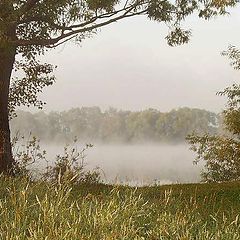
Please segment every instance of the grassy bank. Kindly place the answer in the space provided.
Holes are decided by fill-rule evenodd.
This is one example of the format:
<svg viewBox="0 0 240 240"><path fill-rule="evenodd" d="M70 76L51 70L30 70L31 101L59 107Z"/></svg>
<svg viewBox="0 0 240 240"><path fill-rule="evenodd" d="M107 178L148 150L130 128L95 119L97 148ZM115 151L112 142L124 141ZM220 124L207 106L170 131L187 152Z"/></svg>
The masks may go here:
<svg viewBox="0 0 240 240"><path fill-rule="evenodd" d="M179 239L183 240L188 239L240 239L240 221L238 217L240 206L240 182L213 184L190 184L135 188L97 184L93 185L83 184L71 187L66 185L53 185L42 182L31 183L23 179L11 179L1 178L0 191L0 239L94 239L152 239Z"/></svg>

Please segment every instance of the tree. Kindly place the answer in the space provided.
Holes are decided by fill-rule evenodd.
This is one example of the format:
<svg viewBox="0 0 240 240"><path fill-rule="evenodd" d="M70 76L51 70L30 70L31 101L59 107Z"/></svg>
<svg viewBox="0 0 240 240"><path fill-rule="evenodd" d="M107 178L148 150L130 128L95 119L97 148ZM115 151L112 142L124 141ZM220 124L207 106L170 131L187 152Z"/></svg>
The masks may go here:
<svg viewBox="0 0 240 240"><path fill-rule="evenodd" d="M217 94L223 96L221 95L227 96L228 100L226 108L222 113L223 119L223 123L225 127L225 133L221 135L212 135L207 134L203 135L192 134L187 137L187 139L191 146L191 149L197 153L196 162L197 164L202 158L205 162L205 168L202 175L204 181L213 182L240 180L240 85L235 84L225 90ZM227 56L232 60L231 64L235 69L240 70L240 50L233 46L230 46L227 51L223 52L223 55Z"/></svg>
<svg viewBox="0 0 240 240"><path fill-rule="evenodd" d="M204 110L196 109L192 109L184 107L177 110L173 110L167 113L160 115L156 123L156 131L158 138L162 139L166 141L171 141L180 142L185 140L186 136L194 130L200 133L210 133L212 134L216 132L217 126L216 128L217 115L211 112Z"/></svg>
<svg viewBox="0 0 240 240"><path fill-rule="evenodd" d="M53 83L54 78L51 74L53 70L52 64L40 63L37 59L38 56L43 54L49 49L54 48L67 41L72 40L79 42L97 32L97 29L123 19L139 15L145 15L151 20L166 23L171 29L170 34L166 37L168 42L171 46L188 42L191 31L181 29L180 23L189 15L196 11L200 17L207 19L213 16L226 13L226 8L237 4L238 0L223 1L179 0L175 2L168 0L62 0L1 0L0 3L0 172L13 172L14 161L12 156L11 149L9 123L9 113L13 112L15 106L21 104L28 105L32 104L36 106L41 107L43 103L37 99L36 93L42 90L43 87ZM10 81L13 69L22 71L23 78Z"/></svg>

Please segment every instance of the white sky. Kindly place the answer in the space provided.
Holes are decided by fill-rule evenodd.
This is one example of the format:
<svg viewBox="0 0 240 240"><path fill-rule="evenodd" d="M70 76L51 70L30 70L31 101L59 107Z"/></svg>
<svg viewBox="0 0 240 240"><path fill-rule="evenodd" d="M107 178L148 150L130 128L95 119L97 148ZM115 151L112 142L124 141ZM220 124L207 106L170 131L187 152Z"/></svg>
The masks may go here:
<svg viewBox="0 0 240 240"><path fill-rule="evenodd" d="M185 25L193 30L193 35L190 43L186 45L172 48L168 46L164 38L168 30L164 25L148 21L142 17L137 17L105 27L93 38L85 40L80 47L70 43L52 52L45 57L46 61L58 65L56 73L57 81L54 86L45 89L41 98L48 103L44 110L67 110L73 107L92 106L100 106L103 110L110 106L125 110L140 110L148 108L155 108L161 111L165 111L184 106L202 108L218 112L224 107L225 99L214 94L234 82L239 82L239 73L231 68L227 59L221 56L220 52L226 49L229 43L240 47L240 6L232 11L231 16L222 17L209 21L200 20L194 17L190 18Z"/></svg>

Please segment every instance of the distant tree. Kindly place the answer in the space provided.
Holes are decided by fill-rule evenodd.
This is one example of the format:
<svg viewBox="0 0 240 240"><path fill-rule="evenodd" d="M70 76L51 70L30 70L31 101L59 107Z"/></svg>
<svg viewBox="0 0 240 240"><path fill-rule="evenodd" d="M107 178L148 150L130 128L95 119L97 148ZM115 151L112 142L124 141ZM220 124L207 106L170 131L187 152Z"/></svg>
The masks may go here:
<svg viewBox="0 0 240 240"><path fill-rule="evenodd" d="M202 135L192 134L187 137L187 139L191 146L191 149L197 153L196 161L197 164L202 158L205 162L205 168L202 174L203 180L210 182L212 181L217 182L225 181L240 180L240 85L235 84L228 88L223 91L217 94L227 96L228 100L226 108L223 112L223 123L225 127L225 134L212 136L208 134ZM231 64L235 69L240 70L240 52L235 46L230 46L227 51L223 52L223 55L228 56L231 60Z"/></svg>
<svg viewBox="0 0 240 240"><path fill-rule="evenodd" d="M84 107L80 108L74 108L67 111L59 112L51 112L47 114L42 111L34 114L23 111L17 111L18 118L12 119L11 124L13 135L21 129L21 134L26 135L30 132L35 136L46 142L62 142L69 143L77 136L79 140L93 143L97 141L110 142L122 142L126 143L133 142L143 142L148 141L177 143L185 141L185 136L195 130L199 130L197 132L214 134L218 131L218 127L216 123L218 120L218 115L214 113L198 109L182 108L165 113L159 111L154 109L149 109L142 111L135 112L118 110L113 108L110 108L102 112L99 107Z"/></svg>
<svg viewBox="0 0 240 240"><path fill-rule="evenodd" d="M32 104L41 108L43 103L35 96L42 88L51 84L54 82L54 78L51 74L54 68L51 64L41 63L37 60L38 56L44 54L48 49L57 47L67 41L72 40L79 42L88 37L96 33L99 28L110 24L122 19L140 15L145 15L152 20L166 23L171 29L170 33L167 37L167 41L171 46L188 42L190 31L181 29L180 23L189 15L196 11L200 17L208 19L213 16L226 13L226 7L235 6L239 0L222 1L178 0L174 2L169 0L62 0L1 0L0 3L0 172L13 172L14 160L12 156L9 125L9 114L14 110L15 106L23 104L28 106ZM10 81L13 69L22 71L23 78Z"/></svg>
<svg viewBox="0 0 240 240"><path fill-rule="evenodd" d="M157 140L156 137L156 131L155 126L156 128L156 122L158 118L160 113L156 110L154 109L149 109L143 111L130 113L127 118L126 120L128 136L129 136L129 140L134 141L146 141L150 140L153 141Z"/></svg>
<svg viewBox="0 0 240 240"><path fill-rule="evenodd" d="M157 138L164 141L177 142L181 142L185 139L187 135L193 131L200 133L210 133L211 135L217 132L218 128L217 124L218 118L217 114L205 110L197 109L193 109L185 107L175 110L173 110L167 113L162 113L159 117L156 123L156 130Z"/></svg>

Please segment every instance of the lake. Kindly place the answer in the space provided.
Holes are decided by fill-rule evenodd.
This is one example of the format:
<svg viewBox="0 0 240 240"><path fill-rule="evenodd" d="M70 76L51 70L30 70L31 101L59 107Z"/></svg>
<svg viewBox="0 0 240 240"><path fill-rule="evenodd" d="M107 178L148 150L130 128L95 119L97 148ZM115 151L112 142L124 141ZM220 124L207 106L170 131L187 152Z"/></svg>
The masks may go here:
<svg viewBox="0 0 240 240"><path fill-rule="evenodd" d="M87 169L92 169L96 167L100 167L102 174L102 178L104 182L113 183L118 183L134 185L159 184L182 183L200 182L200 173L202 165L193 165L194 153L190 151L188 145L164 145L150 144L128 145L117 145L111 144L107 145L99 144L95 144L94 146L86 151L85 161ZM53 160L56 154L60 154L63 153L63 146L51 145L43 145L43 148L47 150L48 154L48 159ZM81 145L79 148L80 149L85 145Z"/></svg>

